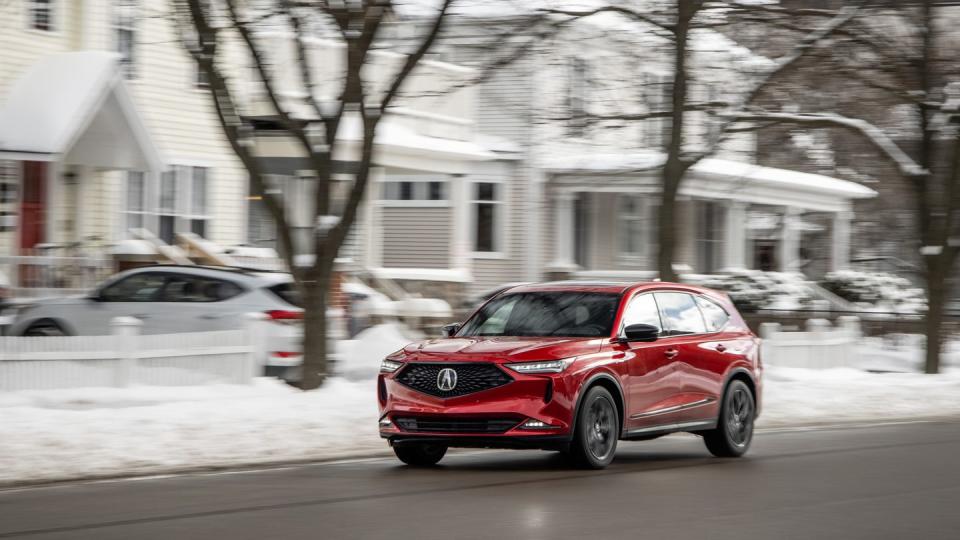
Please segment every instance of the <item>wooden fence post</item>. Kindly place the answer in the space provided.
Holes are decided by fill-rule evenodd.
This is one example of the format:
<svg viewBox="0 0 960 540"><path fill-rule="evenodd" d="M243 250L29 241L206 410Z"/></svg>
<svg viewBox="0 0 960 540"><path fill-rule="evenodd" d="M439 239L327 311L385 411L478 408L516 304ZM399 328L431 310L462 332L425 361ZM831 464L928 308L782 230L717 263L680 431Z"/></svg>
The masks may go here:
<svg viewBox="0 0 960 540"><path fill-rule="evenodd" d="M117 317L111 320L111 332L114 337L115 349L117 355L118 367L115 373L115 380L114 385L118 387L125 387L131 384L138 357L139 336L141 331L142 321L132 317Z"/></svg>

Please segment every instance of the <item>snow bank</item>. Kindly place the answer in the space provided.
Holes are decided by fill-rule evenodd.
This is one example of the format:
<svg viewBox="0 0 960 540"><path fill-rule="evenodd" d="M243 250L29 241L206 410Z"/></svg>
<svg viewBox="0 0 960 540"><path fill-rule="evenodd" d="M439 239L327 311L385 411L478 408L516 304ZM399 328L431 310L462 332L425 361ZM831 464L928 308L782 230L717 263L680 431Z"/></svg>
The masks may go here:
<svg viewBox="0 0 960 540"><path fill-rule="evenodd" d="M336 355L334 370L337 375L354 381L374 378L378 372L381 361L387 356L414 341L422 339L422 335L413 332L395 324L382 324L367 329L359 333L354 340L339 341L336 346Z"/></svg>
<svg viewBox="0 0 960 540"><path fill-rule="evenodd" d="M374 379L352 381L339 377L329 380L320 391L302 392L270 379L257 379L253 385L179 388L145 387L0 393L0 484L111 476L146 474L302 460L317 460L372 455L389 451L378 435ZM917 374L873 374L848 369L818 371L770 367L765 374L764 411L759 423L761 428L845 421L869 421L929 417L960 416L960 371L931 377Z"/></svg>

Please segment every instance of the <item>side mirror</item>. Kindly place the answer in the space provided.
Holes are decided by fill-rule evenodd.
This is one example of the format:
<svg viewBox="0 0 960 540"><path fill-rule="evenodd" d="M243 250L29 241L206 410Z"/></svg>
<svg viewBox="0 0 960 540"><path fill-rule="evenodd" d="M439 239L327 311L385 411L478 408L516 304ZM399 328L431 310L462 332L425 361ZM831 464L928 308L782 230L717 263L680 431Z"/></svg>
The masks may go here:
<svg viewBox="0 0 960 540"><path fill-rule="evenodd" d="M91 301L97 302L101 302L104 300L101 293L101 290L97 289L92 291L88 294L86 298Z"/></svg>
<svg viewBox="0 0 960 540"><path fill-rule="evenodd" d="M622 341L633 342L654 342L659 338L660 330L654 326L646 324L635 324L624 327L624 333L625 339Z"/></svg>
<svg viewBox="0 0 960 540"><path fill-rule="evenodd" d="M453 337L460 329L462 325L458 323L449 324L442 327L442 332L444 337Z"/></svg>

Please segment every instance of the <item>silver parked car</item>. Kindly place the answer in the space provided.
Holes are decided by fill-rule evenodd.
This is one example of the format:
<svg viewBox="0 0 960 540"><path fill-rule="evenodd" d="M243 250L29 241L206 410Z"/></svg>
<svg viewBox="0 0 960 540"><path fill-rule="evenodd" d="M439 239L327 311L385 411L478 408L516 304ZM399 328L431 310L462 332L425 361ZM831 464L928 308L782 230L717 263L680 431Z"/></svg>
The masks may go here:
<svg viewBox="0 0 960 540"><path fill-rule="evenodd" d="M263 360L269 373L291 380L297 378L296 373L302 360L302 310L299 306L295 286L289 274L222 267L159 265L130 270L116 275L86 295L38 300L18 309L7 335L40 336L65 335L109 335L111 319L122 316L135 317L143 322L143 334L165 334L221 330L242 328L246 313L262 311L273 324L269 325L267 358Z"/></svg>

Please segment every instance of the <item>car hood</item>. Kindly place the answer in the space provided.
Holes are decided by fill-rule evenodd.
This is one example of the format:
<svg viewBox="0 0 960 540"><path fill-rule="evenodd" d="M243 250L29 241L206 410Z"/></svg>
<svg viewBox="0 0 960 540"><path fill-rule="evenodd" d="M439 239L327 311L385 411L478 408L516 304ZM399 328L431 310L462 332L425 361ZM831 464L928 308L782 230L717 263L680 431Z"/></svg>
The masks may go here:
<svg viewBox="0 0 960 540"><path fill-rule="evenodd" d="M605 339L592 338L532 337L471 337L467 338L448 338L427 340L411 344L402 350L407 361L448 361L452 362L479 361L513 362L558 359L596 353Z"/></svg>

